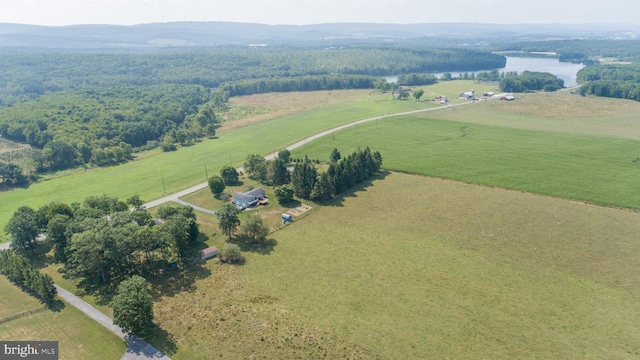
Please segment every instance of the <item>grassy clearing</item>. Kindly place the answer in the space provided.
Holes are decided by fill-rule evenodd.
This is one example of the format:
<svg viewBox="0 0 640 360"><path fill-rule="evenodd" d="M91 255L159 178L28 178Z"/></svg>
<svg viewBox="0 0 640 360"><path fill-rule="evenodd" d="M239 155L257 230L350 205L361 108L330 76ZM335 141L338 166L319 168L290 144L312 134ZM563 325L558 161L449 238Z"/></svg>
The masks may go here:
<svg viewBox="0 0 640 360"><path fill-rule="evenodd" d="M528 130L431 119L420 116L404 116L360 125L308 144L292 152L292 156L300 157L307 153L312 158L327 160L332 149L337 148L344 154L350 153L358 147L370 146L383 154L384 168L394 170L460 180L472 183L508 188L613 206L640 209L640 194L637 190L637 185L640 180L640 171L635 160L640 154L640 142L623 138Z"/></svg>
<svg viewBox="0 0 640 360"><path fill-rule="evenodd" d="M11 283L5 276L0 275L0 288L2 295L0 298L0 318L3 318L22 313L31 310L37 309L43 306L37 299L24 292L19 288Z"/></svg>
<svg viewBox="0 0 640 360"><path fill-rule="evenodd" d="M411 175L394 173L332 206L320 208L315 215L276 233L278 245L269 257L248 254L247 265L241 269L241 280L247 284L248 296L276 299L275 303L337 337L354 343L383 358L579 358L586 359L637 358L640 354L640 280L640 243L635 235L640 231L640 214L527 194Z"/></svg>
<svg viewBox="0 0 640 360"><path fill-rule="evenodd" d="M126 347L123 341L115 335L76 309L67 304L63 309L54 311L49 310L11 321L0 325L0 340L11 340L15 341L24 340L50 340L59 341L60 359L118 359L124 354ZM0 315L10 312L7 316L40 307L40 303L10 283L4 277L0 275Z"/></svg>

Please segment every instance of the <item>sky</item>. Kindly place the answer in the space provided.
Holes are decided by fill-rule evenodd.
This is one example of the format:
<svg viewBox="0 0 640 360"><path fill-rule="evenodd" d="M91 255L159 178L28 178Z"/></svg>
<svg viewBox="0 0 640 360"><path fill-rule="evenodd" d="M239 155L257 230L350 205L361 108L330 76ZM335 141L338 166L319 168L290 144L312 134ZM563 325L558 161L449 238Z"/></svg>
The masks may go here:
<svg viewBox="0 0 640 360"><path fill-rule="evenodd" d="M420 1L412 0L0 0L0 22L42 25L107 24L126 25L159 22L188 21L217 21L248 22L266 24L291 24L295 25L344 22L396 23L403 24L414 23L466 22L503 24L532 23L564 23L568 24L591 23L640 23L640 1L636 0L427 0Z"/></svg>

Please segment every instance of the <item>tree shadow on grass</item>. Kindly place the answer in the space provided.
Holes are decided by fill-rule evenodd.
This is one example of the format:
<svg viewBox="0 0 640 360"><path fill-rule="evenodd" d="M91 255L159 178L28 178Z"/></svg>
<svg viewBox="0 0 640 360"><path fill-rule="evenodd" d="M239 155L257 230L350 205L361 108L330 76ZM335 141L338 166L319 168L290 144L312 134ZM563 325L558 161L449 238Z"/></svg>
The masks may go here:
<svg viewBox="0 0 640 360"><path fill-rule="evenodd" d="M360 183L355 185L347 191L337 196L335 196L331 199L320 203L320 205L324 206L333 207L342 207L343 205L344 199L353 197L353 198L357 197L359 192L367 191L367 187L373 186L375 181L382 180L391 173L388 171L381 171L371 178L367 179Z"/></svg>
<svg viewBox="0 0 640 360"><path fill-rule="evenodd" d="M232 239L226 241L230 243L234 243L240 247L241 251L248 252L252 252L263 255L267 255L271 253L274 249L277 244L277 240L273 239L266 239L260 243L256 243L253 239L245 235L238 235Z"/></svg>
<svg viewBox="0 0 640 360"><path fill-rule="evenodd" d="M191 292L195 290L195 283L197 280L205 278L209 276L212 272L202 263L195 263L184 268L171 271L164 272L164 274L154 278L150 278L149 280L153 285L151 291L152 295L156 298L165 296L172 297L182 292Z"/></svg>
<svg viewBox="0 0 640 360"><path fill-rule="evenodd" d="M172 355L176 353L178 348L175 338L172 334L157 325L155 325L150 335L146 339L150 344L158 350L166 355ZM127 340L128 345L130 340Z"/></svg>
<svg viewBox="0 0 640 360"><path fill-rule="evenodd" d="M65 303L61 300L59 299L57 299L47 304L47 308L52 311L55 312L59 312L62 310L66 307Z"/></svg>

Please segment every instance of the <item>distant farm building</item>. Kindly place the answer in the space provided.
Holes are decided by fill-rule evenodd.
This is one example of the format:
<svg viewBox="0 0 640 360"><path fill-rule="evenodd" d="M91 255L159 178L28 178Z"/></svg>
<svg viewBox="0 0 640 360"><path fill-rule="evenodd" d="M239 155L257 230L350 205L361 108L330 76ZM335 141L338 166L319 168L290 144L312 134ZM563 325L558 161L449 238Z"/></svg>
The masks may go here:
<svg viewBox="0 0 640 360"><path fill-rule="evenodd" d="M438 99L440 104L446 104L448 101L447 97L443 95L435 98Z"/></svg>
<svg viewBox="0 0 640 360"><path fill-rule="evenodd" d="M238 192L233 195L233 203L237 206L242 209L253 207L259 205L268 203L265 192L262 188L256 188L247 192Z"/></svg>
<svg viewBox="0 0 640 360"><path fill-rule="evenodd" d="M515 97L512 95L506 95L500 98L502 99L500 100L509 101L515 100Z"/></svg>
<svg viewBox="0 0 640 360"><path fill-rule="evenodd" d="M283 223L288 222L292 222L293 220L293 219L292 215L285 213L283 213L281 217Z"/></svg>
<svg viewBox="0 0 640 360"><path fill-rule="evenodd" d="M201 258L202 260L206 260L214 257L218 255L218 248L214 246L211 246L201 251Z"/></svg>
<svg viewBox="0 0 640 360"><path fill-rule="evenodd" d="M459 99L468 100L473 99L475 96L475 92L476 91L472 90L469 92L460 93L459 98Z"/></svg>
<svg viewBox="0 0 640 360"><path fill-rule="evenodd" d="M485 92L484 94L483 92L483 96L487 97L491 97L495 95L493 92Z"/></svg>

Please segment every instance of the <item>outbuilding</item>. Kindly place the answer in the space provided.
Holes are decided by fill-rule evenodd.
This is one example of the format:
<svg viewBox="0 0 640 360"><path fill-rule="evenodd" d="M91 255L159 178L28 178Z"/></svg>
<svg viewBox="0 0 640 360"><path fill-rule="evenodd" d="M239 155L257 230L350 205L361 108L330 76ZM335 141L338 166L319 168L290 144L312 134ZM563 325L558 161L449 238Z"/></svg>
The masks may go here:
<svg viewBox="0 0 640 360"><path fill-rule="evenodd" d="M285 222L292 222L293 220L293 219L292 215L285 213L283 213L281 217L282 221Z"/></svg>
<svg viewBox="0 0 640 360"><path fill-rule="evenodd" d="M211 246L201 251L201 258L202 260L206 260L214 257L218 255L218 248L215 246Z"/></svg>
<svg viewBox="0 0 640 360"><path fill-rule="evenodd" d="M506 95L502 97L501 100L506 101L510 101L515 100L515 97L512 95Z"/></svg>

